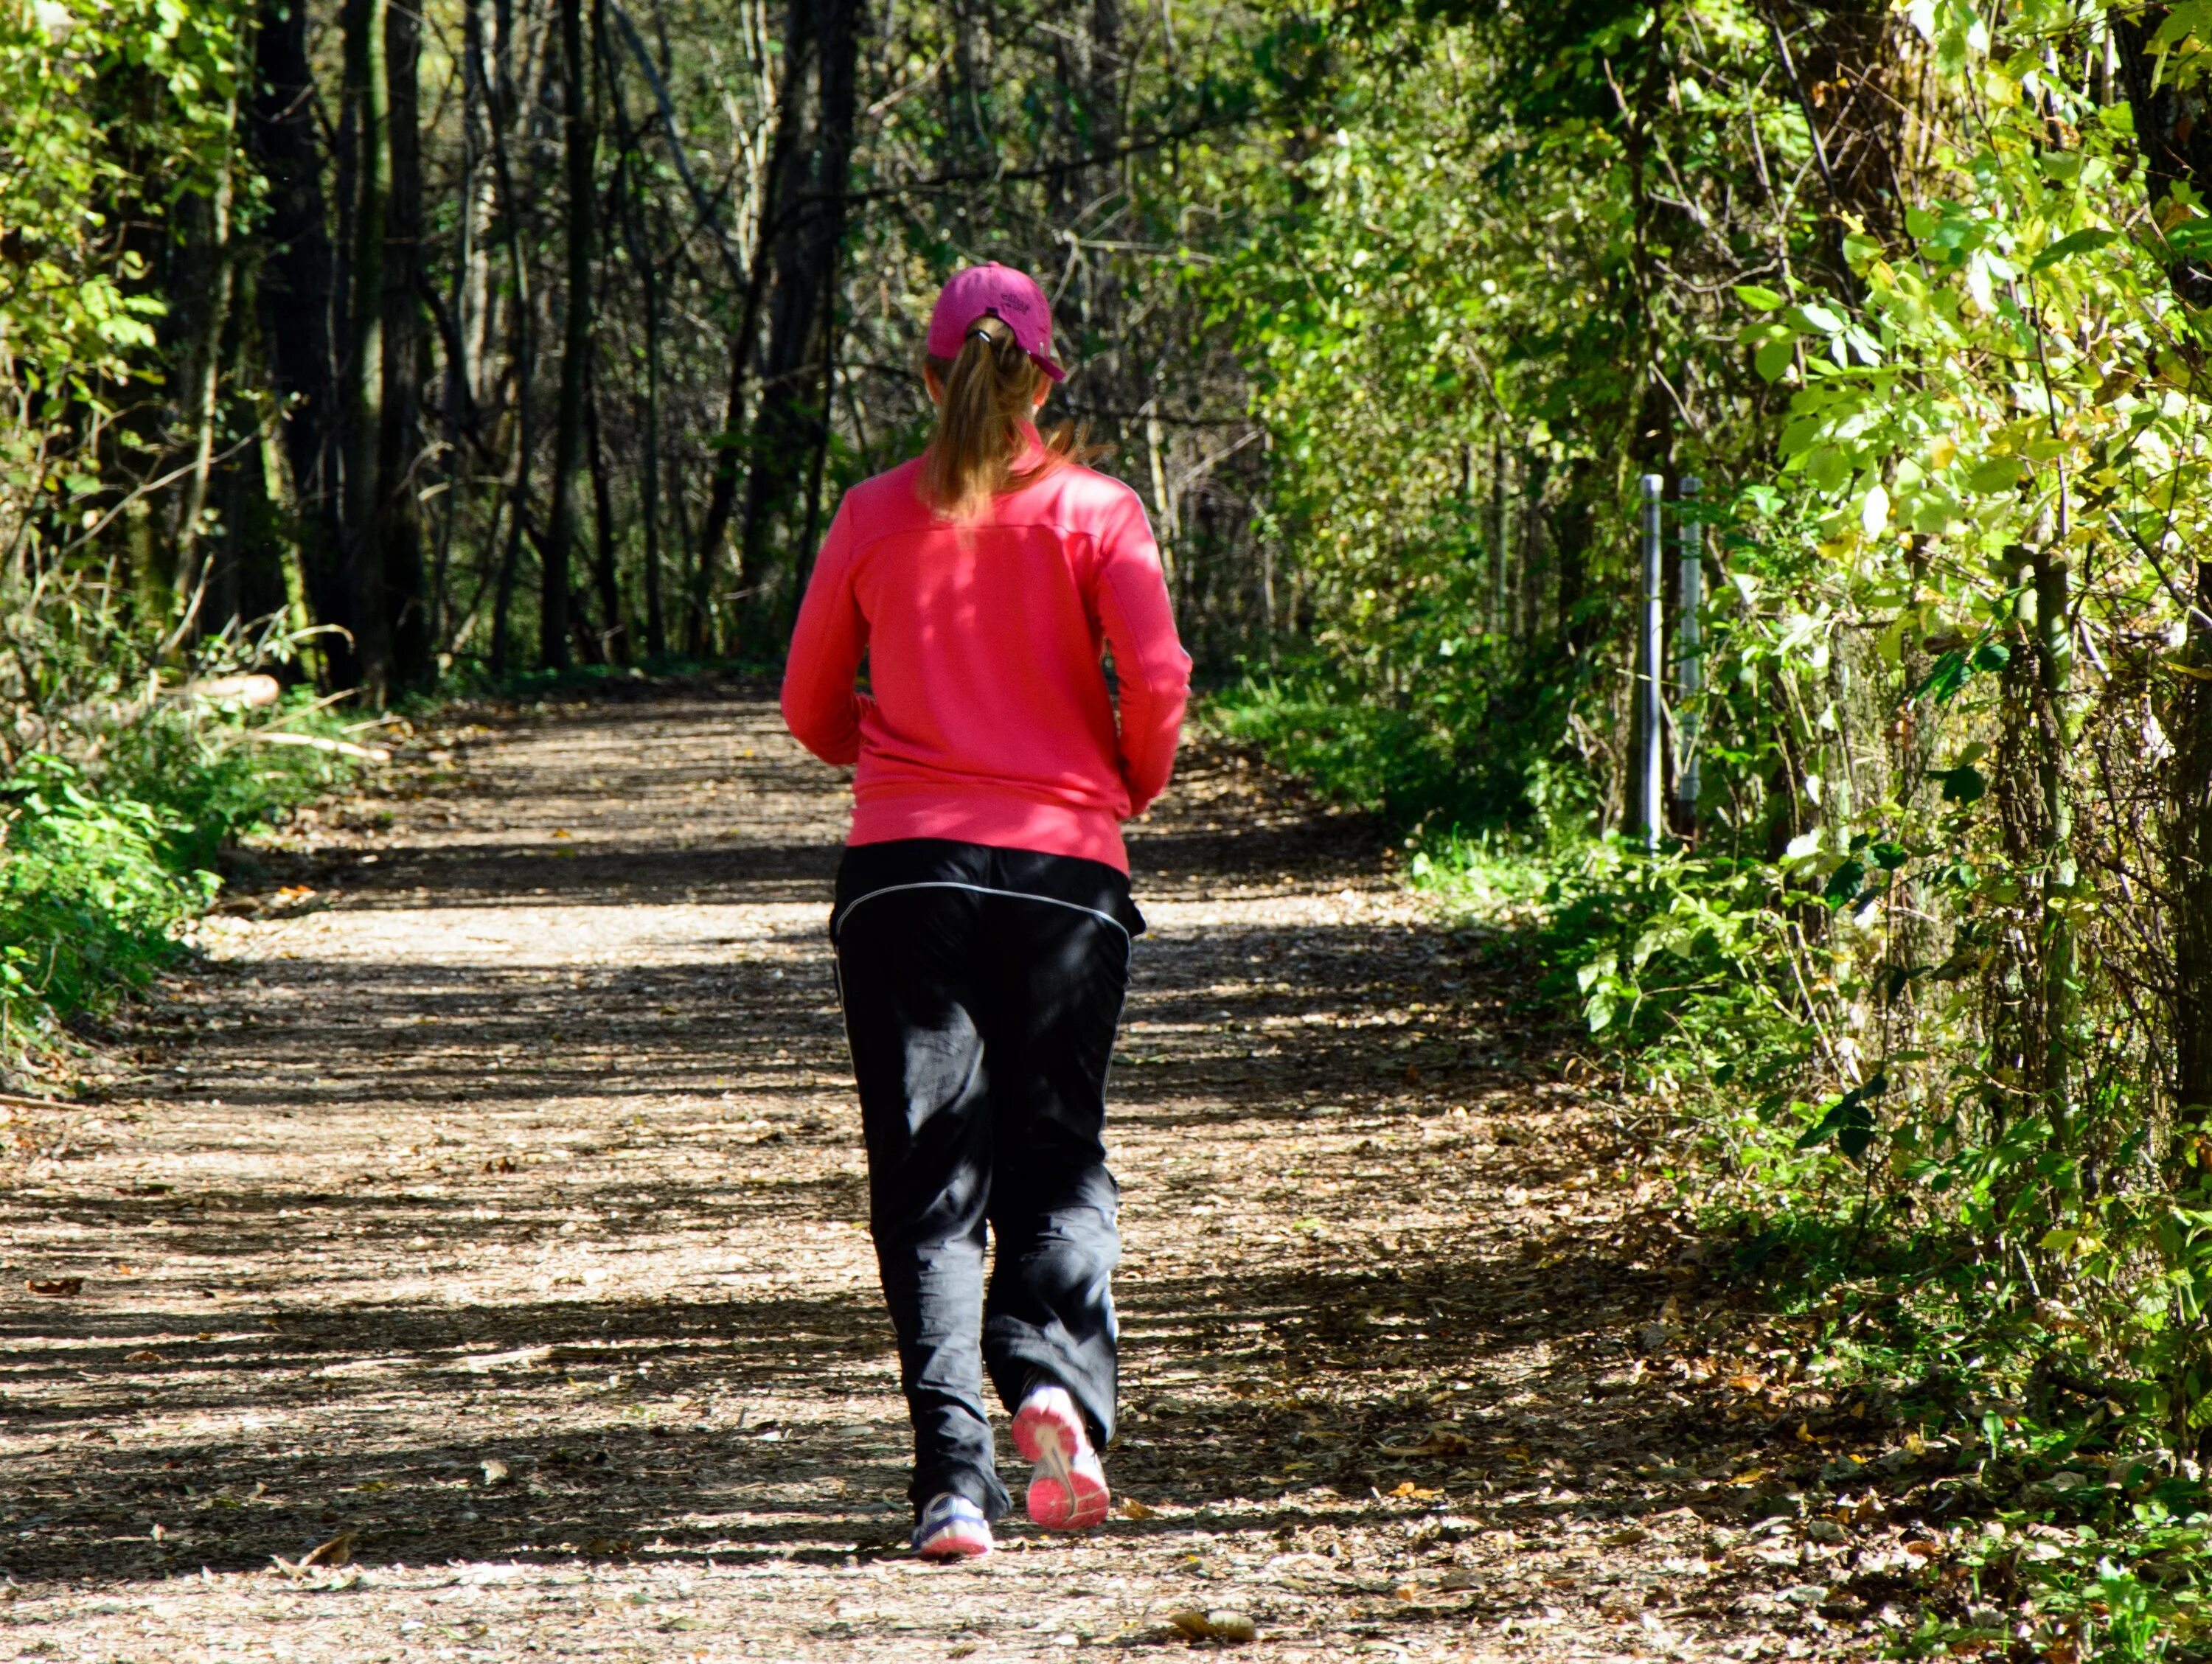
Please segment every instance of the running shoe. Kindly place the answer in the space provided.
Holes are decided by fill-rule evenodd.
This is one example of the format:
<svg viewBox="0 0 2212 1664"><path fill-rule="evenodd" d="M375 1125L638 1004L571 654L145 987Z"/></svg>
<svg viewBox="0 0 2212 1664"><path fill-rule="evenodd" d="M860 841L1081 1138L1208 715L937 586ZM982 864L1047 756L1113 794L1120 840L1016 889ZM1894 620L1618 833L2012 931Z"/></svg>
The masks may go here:
<svg viewBox="0 0 2212 1664"><path fill-rule="evenodd" d="M945 1560L978 1558L993 1553L995 1546L990 1527L980 1509L967 1498L955 1493L943 1493L933 1499L922 1511L909 1543L913 1553L925 1558Z"/></svg>
<svg viewBox="0 0 2212 1664"><path fill-rule="evenodd" d="M1018 1453L1035 1466L1025 1498L1027 1514L1035 1523L1050 1531L1080 1531L1099 1524L1106 1516L1110 1495L1098 1456L1092 1447L1082 1418L1066 1388L1042 1380L1030 1387L1018 1411L1011 1431Z"/></svg>

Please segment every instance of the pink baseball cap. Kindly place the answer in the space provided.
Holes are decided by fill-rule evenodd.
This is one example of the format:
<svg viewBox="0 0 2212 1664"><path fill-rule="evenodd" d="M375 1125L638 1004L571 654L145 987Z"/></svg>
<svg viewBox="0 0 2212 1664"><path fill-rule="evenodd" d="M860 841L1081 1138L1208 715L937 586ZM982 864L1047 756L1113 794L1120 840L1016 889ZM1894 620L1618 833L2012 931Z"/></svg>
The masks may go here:
<svg viewBox="0 0 2212 1664"><path fill-rule="evenodd" d="M950 360L958 356L972 324L986 315L995 316L1010 327L1015 341L1055 384L1065 380L1066 372L1051 357L1051 318L1049 304L1041 287L1024 272L994 262L962 270L945 283L934 306L927 339L927 352L933 356Z"/></svg>

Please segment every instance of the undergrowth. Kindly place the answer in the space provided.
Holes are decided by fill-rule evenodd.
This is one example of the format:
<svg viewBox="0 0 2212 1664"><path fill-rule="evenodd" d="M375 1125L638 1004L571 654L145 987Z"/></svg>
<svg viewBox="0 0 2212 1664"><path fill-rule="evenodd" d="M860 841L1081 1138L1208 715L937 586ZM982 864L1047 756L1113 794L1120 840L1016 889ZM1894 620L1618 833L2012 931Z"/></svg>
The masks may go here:
<svg viewBox="0 0 2212 1664"><path fill-rule="evenodd" d="M0 1067L16 1074L50 1066L68 1044L70 1020L100 1014L176 958L183 928L212 903L222 884L216 869L221 847L335 785L356 765L337 744L338 720L301 695L273 718L191 701L165 701L113 726L75 757L33 750L0 781Z"/></svg>
<svg viewBox="0 0 2212 1664"><path fill-rule="evenodd" d="M1456 800L1438 781L1452 748L1432 734L1408 738L1404 713L1358 713L1272 682L1230 689L1208 704L1202 720L1339 798L1390 816L1409 834L1408 880L1450 916L1482 926L1539 1000L1579 1014L1628 1093L1686 1131L1689 1157L1671 1174L1676 1207L1702 1242L1706 1284L1790 1330L1806 1359L1802 1378L1837 1400L1873 1406L1869 1437L1890 1446L1886 1459L1841 1452L1822 1478L1837 1517L1897 1521L1926 1553L1907 1561L1918 1617L1887 1631L1893 1656L1965 1655L2094 1661L2212 1659L2212 1509L2187 1383L2204 1338L2186 1303L2190 1246L2212 1221L2176 1195L2154 1221L2109 1182L2075 1183L2049 1129L2021 1116L1987 1131L1946 1104L1978 1089L1966 1069L1903 1085L1915 1059L1889 1066L1873 1048L1855 1078L1834 1067L1830 1020L1853 906L1877 860L1869 850L1839 902L1834 866L1640 847L1590 832L1535 769L1534 801L1510 802L1494 779Z"/></svg>

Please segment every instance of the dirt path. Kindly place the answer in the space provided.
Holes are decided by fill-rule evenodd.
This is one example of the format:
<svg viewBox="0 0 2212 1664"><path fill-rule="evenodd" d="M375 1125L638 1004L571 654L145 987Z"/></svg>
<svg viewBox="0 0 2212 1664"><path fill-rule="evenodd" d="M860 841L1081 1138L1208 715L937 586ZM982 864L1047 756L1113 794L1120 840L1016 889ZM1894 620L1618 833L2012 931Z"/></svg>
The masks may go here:
<svg viewBox="0 0 2212 1664"><path fill-rule="evenodd" d="M0 1659L185 1660L1030 1660L1093 1645L1180 1652L1175 1612L1237 1611L1259 1627L1250 1659L1808 1655L1863 1644L1865 1611L1832 1592L1848 1549L1785 1517L1758 1530L1754 1439L1775 1430L1665 1355L1680 1266L1635 1223L1640 1157L1560 1078L1504 975L1474 965L1392 888L1370 833L1304 807L1235 759L1200 756L1135 845L1146 938L1115 1075L1115 1154L1126 1199L1124 1432L1109 1467L1134 1509L1077 1543L1011 1526L1006 1552L977 1568L924 1569L902 1558L904 1427L864 1222L861 1157L822 927L843 811L840 782L799 756L765 701L730 693L539 713L431 737L370 796L295 829L207 936L213 959L133 1035L140 1072L72 1127L69 1145L0 1176ZM273 1570L347 1532L351 1564ZM71 1298L26 1292L75 1278Z"/></svg>

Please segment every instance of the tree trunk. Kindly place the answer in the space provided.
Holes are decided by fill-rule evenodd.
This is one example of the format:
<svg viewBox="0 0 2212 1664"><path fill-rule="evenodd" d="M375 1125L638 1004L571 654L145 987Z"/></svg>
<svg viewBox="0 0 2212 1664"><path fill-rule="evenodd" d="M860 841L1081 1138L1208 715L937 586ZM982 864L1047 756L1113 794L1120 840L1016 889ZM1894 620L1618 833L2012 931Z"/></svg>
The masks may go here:
<svg viewBox="0 0 2212 1664"><path fill-rule="evenodd" d="M533 450L534 298L522 233L522 211L516 191L509 144L514 114L512 8L500 0L495 10L497 33L496 56L492 65L479 65L489 108L490 143L502 239L508 258L513 293L509 300L510 358L515 381L515 440L506 536L497 550L489 668L496 677L511 669L513 603L519 577L524 529L528 517L530 476Z"/></svg>
<svg viewBox="0 0 2212 1664"><path fill-rule="evenodd" d="M353 148L349 325L341 368L347 412L342 550L352 610L362 695L374 704L384 703L391 686L391 656L380 537L385 495L380 465L383 433L385 275L387 162L383 25L386 0L346 0L343 11L344 93Z"/></svg>
<svg viewBox="0 0 2212 1664"><path fill-rule="evenodd" d="M839 276L838 264L833 261L826 275L823 310L820 405L816 418L814 442L806 489L804 524L796 550L794 580L778 619L779 633L787 637L812 569L819 535L824 475L831 432L834 398L837 383L836 363L839 330L836 306Z"/></svg>
<svg viewBox="0 0 2212 1664"><path fill-rule="evenodd" d="M2067 759L2080 737L2072 687L2074 654L2069 566L2064 556L2041 546L2032 553L2034 629L2041 698L2039 773L2045 835L2041 884L2044 987L2044 1092L2055 1145L2070 1153L2072 1146L2071 1064L2078 990L2077 957L2070 914L2077 874Z"/></svg>
<svg viewBox="0 0 2212 1664"><path fill-rule="evenodd" d="M252 624L283 618L289 602L284 566L288 546L295 543L272 488L268 469L269 446L250 442L240 449L235 461L221 471L214 487L221 501L226 545L217 580L210 592L217 605L212 616ZM250 268L240 268L240 317L250 317L252 302ZM252 352L243 328L235 331L238 360L248 358Z"/></svg>
<svg viewBox="0 0 2212 1664"><path fill-rule="evenodd" d="M2142 154L2152 216L2162 210L2176 185L2201 191L2212 182L2212 123L2203 120L2203 96L2194 87L2160 73L2166 62L2149 47L2167 15L2167 7L2144 7L2135 12L2115 8L2103 13L2115 46L2119 46L2119 72L2128 91L2128 107L2135 117L2135 145ZM2179 258L2167 270L2175 293L2195 308L2212 305L2212 261Z"/></svg>
<svg viewBox="0 0 2212 1664"><path fill-rule="evenodd" d="M842 254L854 115L860 0L813 0L818 42L810 143L794 149L781 201L792 205L775 242L774 285L768 308L770 329L759 405L754 425L740 544L740 582L750 617L761 625L775 615L769 592L780 562L773 545L775 528L794 504L817 440L818 335L828 323L823 302Z"/></svg>
<svg viewBox="0 0 2212 1664"><path fill-rule="evenodd" d="M422 325L423 219L419 80L422 21L414 0L389 0L385 13L387 145L390 166L381 298L381 403L377 462L381 507L376 529L392 683L399 687L417 687L428 680L432 663L430 622L424 589L418 471L422 453L420 429L423 361L427 343Z"/></svg>
<svg viewBox="0 0 2212 1664"><path fill-rule="evenodd" d="M611 663L629 664L632 655L619 594L611 483L601 434L596 376L588 392L586 413L588 455L593 491L594 537L592 574L604 624L604 657Z"/></svg>
<svg viewBox="0 0 2212 1664"><path fill-rule="evenodd" d="M557 0L561 57L566 195L565 233L567 275L563 350L556 424L550 526L542 561L540 656L548 667L561 668L568 663L569 571L576 528L576 475L582 459L586 397L590 358L595 133L587 100L588 61L585 55L581 0Z"/></svg>
<svg viewBox="0 0 2212 1664"><path fill-rule="evenodd" d="M222 347L229 310L234 276L231 232L234 182L231 147L226 144L216 187L204 210L204 234L194 239L200 258L181 262L184 278L193 292L179 297L178 307L191 322L180 412L189 423L191 461L178 513L173 598L175 638L181 641L193 634L202 610L206 587L202 532L214 464L220 403ZM235 123L234 104L225 127Z"/></svg>
<svg viewBox="0 0 2212 1664"><path fill-rule="evenodd" d="M781 221L804 189L808 77L817 43L815 11L819 0L789 0L783 46L783 69L763 193L738 325L731 337L724 421L708 504L696 550L686 629L686 651L696 657L709 651L708 601L713 570L735 510L740 471L738 438L744 424L746 395Z"/></svg>
<svg viewBox="0 0 2212 1664"><path fill-rule="evenodd" d="M457 212L457 245L449 288L451 328L446 355L441 410L450 467L426 604L428 639L434 655L446 641L451 553L459 528L468 471L462 461L464 440L475 434L479 388L478 361L483 337L483 256L479 234L479 128L483 106L483 68L484 62L482 0L463 0L462 93L454 198Z"/></svg>
<svg viewBox="0 0 2212 1664"><path fill-rule="evenodd" d="M657 659L667 652L659 546L660 479L659 390L662 377L660 276L640 222L634 165L639 142L623 94L618 60L602 27L594 38L601 56L604 81L617 125L619 148L616 184L617 218L628 256L641 284L646 345L646 364L640 483L647 654Z"/></svg>
<svg viewBox="0 0 2212 1664"><path fill-rule="evenodd" d="M1603 601L1591 594L1591 561L1596 534L1596 495L1602 483L1595 464L1583 458L1570 461L1560 501L1553 517L1553 538L1559 574L1555 626L1563 648L1570 658L1583 657L1605 629Z"/></svg>
<svg viewBox="0 0 2212 1664"><path fill-rule="evenodd" d="M2175 676L2168 708L2160 714L2175 749L2167 764L2170 787L2168 850L2172 908L2173 991L2172 1035L2176 1116L2179 1137L2172 1166L2179 1183L2186 1161L2198 1158L2191 1146L2212 1129L2212 626L2204 622L2212 610L2212 559L2201 559L2195 564L2193 607L2183 660L2189 673Z"/></svg>
<svg viewBox="0 0 2212 1664"><path fill-rule="evenodd" d="M2167 708L2160 714L2174 747L2168 762L2167 844L2173 956L2172 1048L2177 1132L2172 1169L2179 1183L2197 1139L2212 1127L2212 557L2196 562L2182 661L2195 673L2174 676ZM2150 203L2155 214L2178 185L2199 193L2212 188L2212 122L2203 119L2199 97L2160 76L2160 64L2149 45L2167 16L2167 8L2154 5L2137 11L2106 10L2133 119L2136 143L2145 161ZM2195 309L2212 303L2212 262L2180 258L2169 267L2169 282L2179 298Z"/></svg>
<svg viewBox="0 0 2212 1664"><path fill-rule="evenodd" d="M268 185L267 211L259 233L266 251L258 286L262 325L269 346L273 390L287 404L282 440L301 554L302 584L315 622L349 633L353 616L341 566L341 420L332 335L336 274L323 185L323 157L312 111L315 81L308 54L307 9L295 0L263 0L256 40L256 92L246 121L249 143ZM318 639L326 679L332 687L353 686L359 673L348 633Z"/></svg>
<svg viewBox="0 0 2212 1664"><path fill-rule="evenodd" d="M955 137L959 150L971 161L988 158L993 150L991 127L983 104L988 82L988 38L980 16L980 0L950 0L951 23L953 34L951 73L945 80L947 102L946 127Z"/></svg>

